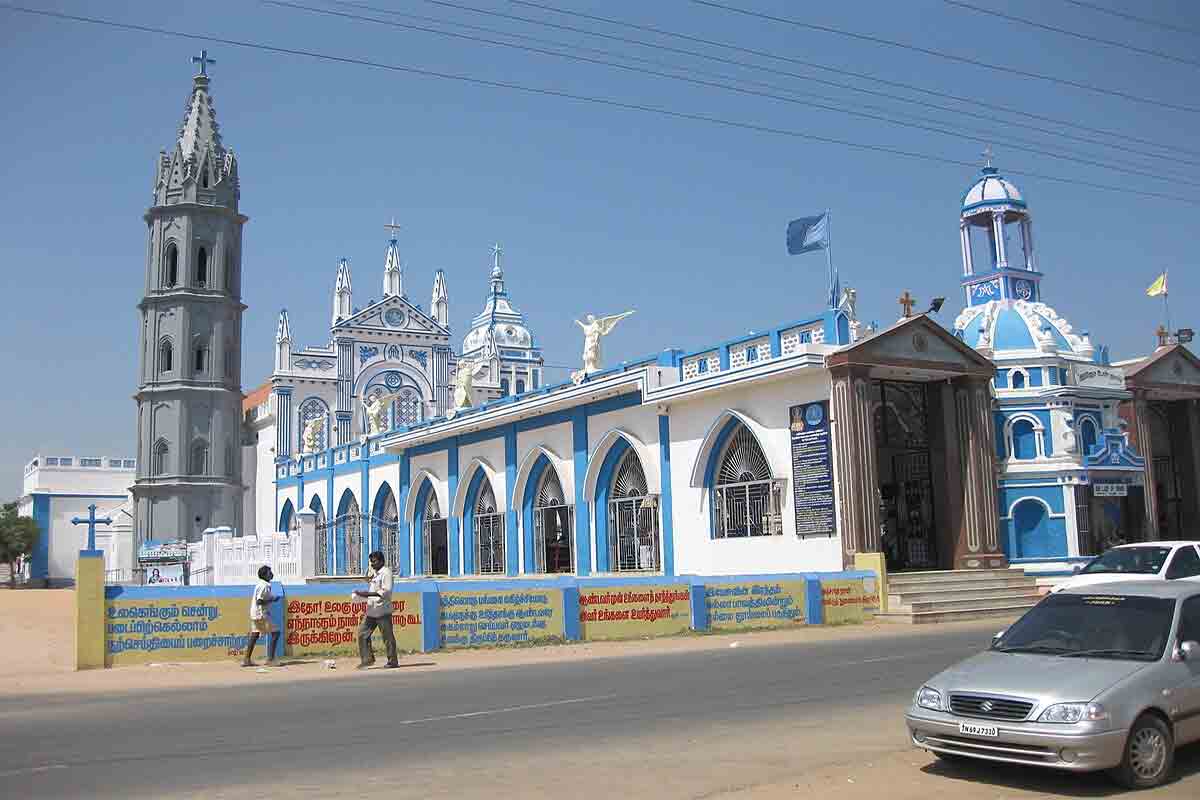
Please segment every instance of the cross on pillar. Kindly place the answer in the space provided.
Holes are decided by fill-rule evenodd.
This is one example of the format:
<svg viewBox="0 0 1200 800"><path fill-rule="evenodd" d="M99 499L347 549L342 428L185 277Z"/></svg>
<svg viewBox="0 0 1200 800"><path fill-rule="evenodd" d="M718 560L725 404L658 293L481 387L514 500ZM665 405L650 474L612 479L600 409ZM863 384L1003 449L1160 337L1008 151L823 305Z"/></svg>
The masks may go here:
<svg viewBox="0 0 1200 800"><path fill-rule="evenodd" d="M494 267L499 268L500 266L500 257L503 251L499 243L493 245L492 251L494 259Z"/></svg>
<svg viewBox="0 0 1200 800"><path fill-rule="evenodd" d="M88 506L89 514L87 518L75 517L70 521L75 525L88 524L88 545L87 549L91 551L95 551L95 525L98 523L106 525L112 525L112 519L108 517L98 518L95 516L97 507L94 503Z"/></svg>
<svg viewBox="0 0 1200 800"><path fill-rule="evenodd" d="M397 239L397 231L401 229L402 225L397 224L393 215L391 223L384 226L386 230L390 230L392 242Z"/></svg>
<svg viewBox="0 0 1200 800"><path fill-rule="evenodd" d="M1158 338L1158 346L1163 347L1168 344L1169 332L1166 326L1160 325L1156 331L1156 335Z"/></svg>
<svg viewBox="0 0 1200 800"><path fill-rule="evenodd" d="M193 56L191 62L200 64L200 74L207 76L207 65L216 63L215 60L208 58L206 49L203 49L200 56Z"/></svg>
<svg viewBox="0 0 1200 800"><path fill-rule="evenodd" d="M903 311L903 318L910 318L912 315L912 308L916 303L916 299L910 295L909 291L905 290L904 294L898 299Z"/></svg>

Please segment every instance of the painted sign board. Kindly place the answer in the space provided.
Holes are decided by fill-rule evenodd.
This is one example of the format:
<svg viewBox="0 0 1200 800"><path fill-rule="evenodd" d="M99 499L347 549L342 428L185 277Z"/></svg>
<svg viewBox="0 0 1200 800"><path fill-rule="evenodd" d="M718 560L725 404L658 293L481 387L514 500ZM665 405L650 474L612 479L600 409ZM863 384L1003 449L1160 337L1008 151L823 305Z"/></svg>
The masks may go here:
<svg viewBox="0 0 1200 800"><path fill-rule="evenodd" d="M439 629L442 648L503 646L565 639L563 601L563 592L554 586L533 588L468 591L447 590L439 593Z"/></svg>
<svg viewBox="0 0 1200 800"><path fill-rule="evenodd" d="M125 600L120 596L106 600L105 639L106 663L111 667L155 662L223 660L242 653L246 645L249 625L249 592L223 596L140 597L129 591Z"/></svg>
<svg viewBox="0 0 1200 800"><path fill-rule="evenodd" d="M688 630L691 624L690 587L686 584L637 584L633 585L585 586L579 587L580 625L581 638L585 640L618 639L671 635Z"/></svg>
<svg viewBox="0 0 1200 800"><path fill-rule="evenodd" d="M705 584L705 602L709 627L713 630L738 630L803 625L807 623L807 581L803 579L786 580L764 580Z"/></svg>
<svg viewBox="0 0 1200 800"><path fill-rule="evenodd" d="M1098 497L1124 497L1128 495L1128 485L1123 483L1093 483L1093 494Z"/></svg>
<svg viewBox="0 0 1200 800"><path fill-rule="evenodd" d="M853 579L821 580L824 623L830 625L856 623L861 623L868 617L868 609L878 608L878 595L874 579L852 578Z"/></svg>
<svg viewBox="0 0 1200 800"><path fill-rule="evenodd" d="M1074 383L1081 386L1115 389L1125 389L1125 376L1123 370L1119 368L1089 364L1083 365L1075 363L1072 367Z"/></svg>
<svg viewBox="0 0 1200 800"><path fill-rule="evenodd" d="M357 634L366 612L366 601L350 599L349 591L324 593L287 593L284 642L287 656L358 656ZM422 645L419 593L392 593L392 616L393 630L399 651L419 651ZM380 632L373 635L373 647L378 652L383 646Z"/></svg>
<svg viewBox="0 0 1200 800"><path fill-rule="evenodd" d="M157 565L150 565L145 568L145 586L181 586L185 584L183 563L164 563Z"/></svg>
<svg viewBox="0 0 1200 800"><path fill-rule="evenodd" d="M797 537L816 536L834 536L836 531L833 470L828 401L823 401L789 407L796 533Z"/></svg>

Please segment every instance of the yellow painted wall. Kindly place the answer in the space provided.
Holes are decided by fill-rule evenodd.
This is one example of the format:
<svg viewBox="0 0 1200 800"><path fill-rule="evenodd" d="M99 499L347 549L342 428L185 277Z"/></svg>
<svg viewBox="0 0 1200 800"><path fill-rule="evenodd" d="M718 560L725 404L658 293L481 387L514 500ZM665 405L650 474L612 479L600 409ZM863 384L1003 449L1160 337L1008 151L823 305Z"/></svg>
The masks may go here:
<svg viewBox="0 0 1200 800"><path fill-rule="evenodd" d="M616 639L671 635L690 629L690 587L686 584L655 584L651 585L623 585L580 588L580 620L581 638L585 640Z"/></svg>
<svg viewBox="0 0 1200 800"><path fill-rule="evenodd" d="M76 569L75 604L75 670L81 670L105 667L104 572L104 560L101 556L79 556Z"/></svg>
<svg viewBox="0 0 1200 800"><path fill-rule="evenodd" d="M711 583L705 585L705 600L710 630L737 630L780 627L807 624L807 583L804 579L772 581L768 579L749 582Z"/></svg>
<svg viewBox="0 0 1200 800"><path fill-rule="evenodd" d="M824 624L839 624L860 623L870 616L868 609L874 608L877 601L873 589L870 594L864 590L864 579L821 580Z"/></svg>
<svg viewBox="0 0 1200 800"><path fill-rule="evenodd" d="M556 587L531 587L527 589L503 589L472 591L444 590L439 595L439 631L442 648L512 645L565 638L562 590Z"/></svg>
<svg viewBox="0 0 1200 800"><path fill-rule="evenodd" d="M249 625L249 591L244 597L222 596L200 596L154 599L113 599L106 601L107 665L114 666L170 661L204 661L229 659L243 654L247 642Z"/></svg>
<svg viewBox="0 0 1200 800"><path fill-rule="evenodd" d="M350 601L348 591L331 592L325 593L290 594L286 600L285 646L287 655L296 657L315 656L358 656L357 633L365 615L366 601ZM419 593L394 593L392 597L393 611L392 616L393 628L398 650L410 652L421 651L422 641ZM382 634L377 631L373 636L372 644L376 652L382 652L383 645Z"/></svg>

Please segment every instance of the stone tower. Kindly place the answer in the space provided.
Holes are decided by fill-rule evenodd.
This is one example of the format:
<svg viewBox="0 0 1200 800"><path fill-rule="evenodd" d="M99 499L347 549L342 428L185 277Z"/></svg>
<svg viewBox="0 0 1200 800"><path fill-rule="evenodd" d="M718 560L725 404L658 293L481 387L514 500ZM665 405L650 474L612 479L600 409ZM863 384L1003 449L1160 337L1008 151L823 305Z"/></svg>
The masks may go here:
<svg viewBox="0 0 1200 800"><path fill-rule="evenodd" d="M192 60L199 63L176 144L157 159L153 205L144 216L148 229L148 249L143 298L138 307L141 316L139 385L135 398L138 408L138 470L133 488L137 540L198 539L205 528L224 524L242 530L241 403L241 324L242 228L247 219L238 210L240 192L237 159L222 143L210 94L206 53Z"/></svg>

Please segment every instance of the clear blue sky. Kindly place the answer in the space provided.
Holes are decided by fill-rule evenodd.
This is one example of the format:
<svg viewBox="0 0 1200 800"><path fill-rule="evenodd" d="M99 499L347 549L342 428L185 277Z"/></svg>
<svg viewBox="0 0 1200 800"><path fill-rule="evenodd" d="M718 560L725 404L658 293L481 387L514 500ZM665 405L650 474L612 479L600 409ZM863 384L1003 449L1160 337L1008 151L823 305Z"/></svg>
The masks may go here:
<svg viewBox="0 0 1200 800"><path fill-rule="evenodd" d="M825 298L824 257L785 255L784 228L791 217L833 208L833 255L845 283L858 287L860 316L889 324L899 314L895 299L906 288L922 301L947 295L946 324L961 307L957 206L976 169L426 77L0 11L0 94L4 192L0 194L0 288L7 390L0 394L0 496L19 494L21 467L33 454L124 455L134 451L137 316L146 250L144 222L157 151L173 145L194 71L188 58L205 46L215 58L212 89L225 141L240 157L245 235L244 389L251 389L269 374L278 309L289 308L294 336L304 345L326 342L336 261L352 259L356 306L380 295L387 219L399 218L409 297L427 307L434 269L446 269L456 338L482 306L492 242L505 246L508 285L553 364L574 364L580 345L573 317L637 308L606 342L609 360L637 356L669 346L690 348L817 311ZM52 0L41 7L147 25L555 89L979 162L980 142L548 56L248 2L87 4ZM1196 324L1197 205L1014 176L1031 204L1046 300L1120 359L1152 349L1162 306L1142 293L1161 270L1169 267L1175 324ZM1160 143L1147 149L1200 162L1196 133L1199 116L671 0L643 1L545 0L554 4L968 96ZM1185 105L1200 106L1200 68L1034 29L930 0L826 3L726 0L734 4ZM419 0L366 0L370 5L654 59L831 97L838 106L883 105L893 114L990 138L1000 167L1192 197L1200 166L1134 155L966 117L631 45L458 11ZM1200 38L1090 11L1061 0L1004 4L1009 14L1194 59ZM494 0L461 0L468 5L643 39L656 37ZM1161 181L1016 151L1010 137L1043 142L1043 148L1169 176ZM1136 14L1200 31L1200 5L1184 0L1137 4ZM664 43L886 91L886 87L769 60L658 38Z"/></svg>

